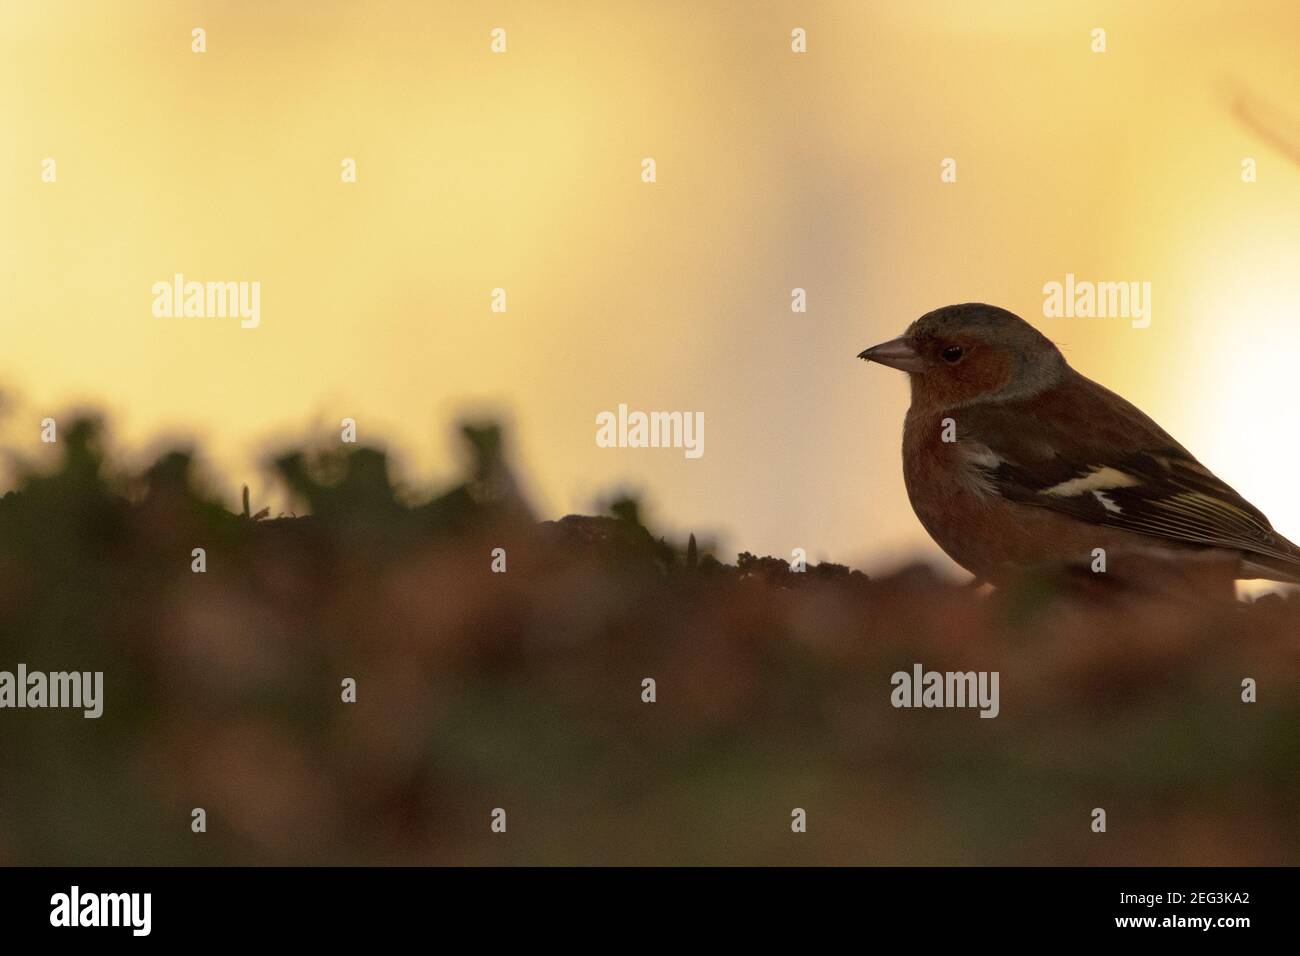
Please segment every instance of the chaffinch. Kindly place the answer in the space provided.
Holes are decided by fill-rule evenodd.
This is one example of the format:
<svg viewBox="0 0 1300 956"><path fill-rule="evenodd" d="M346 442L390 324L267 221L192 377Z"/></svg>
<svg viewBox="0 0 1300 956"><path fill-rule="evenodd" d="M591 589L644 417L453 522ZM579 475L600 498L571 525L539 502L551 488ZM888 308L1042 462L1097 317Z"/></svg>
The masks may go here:
<svg viewBox="0 0 1300 956"><path fill-rule="evenodd" d="M1131 403L1072 369L1056 346L1019 316L983 303L940 308L917 319L902 336L863 351L858 357L908 372L912 396L903 431L903 472L909 499L922 525L947 554L978 578L999 585L1031 569L1099 570L1158 590L1231 589L1235 577L1300 583L1300 549L1273 529L1269 520Z"/></svg>

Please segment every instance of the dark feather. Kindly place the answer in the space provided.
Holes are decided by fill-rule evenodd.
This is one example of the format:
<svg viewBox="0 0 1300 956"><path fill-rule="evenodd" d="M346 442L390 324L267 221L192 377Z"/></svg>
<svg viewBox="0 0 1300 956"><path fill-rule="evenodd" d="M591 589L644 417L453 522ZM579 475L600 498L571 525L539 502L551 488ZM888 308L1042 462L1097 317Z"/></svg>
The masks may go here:
<svg viewBox="0 0 1300 956"><path fill-rule="evenodd" d="M1000 460L981 469L991 488L1009 500L1067 514L1077 519L1191 545L1239 551L1256 564L1289 580L1300 580L1300 549L1274 530L1265 516L1206 468L1140 410L1101 386L1071 371L1066 382L1035 398L1013 402L975 404L953 411L959 440L984 446ZM1125 477L1081 493L1047 493L1070 481L1095 475L1101 469L1110 469ZM1029 433L1021 425L1028 417L1036 421Z"/></svg>

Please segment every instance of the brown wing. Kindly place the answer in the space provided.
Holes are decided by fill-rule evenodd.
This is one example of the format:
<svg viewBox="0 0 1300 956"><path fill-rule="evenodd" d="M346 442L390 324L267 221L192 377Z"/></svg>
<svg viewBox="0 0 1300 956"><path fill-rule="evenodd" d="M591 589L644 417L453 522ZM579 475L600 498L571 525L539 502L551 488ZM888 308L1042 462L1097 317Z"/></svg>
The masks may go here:
<svg viewBox="0 0 1300 956"><path fill-rule="evenodd" d="M980 444L993 454L978 456L990 486L1007 499L1068 514L1077 519L1195 545L1240 551L1291 578L1300 575L1300 549L1275 531L1265 516L1206 468L1152 420L1127 401L1073 371L1065 383L1039 397L1012 403L973 405L954 411L959 439ZM1022 426L1027 417L1036 421L1032 431Z"/></svg>

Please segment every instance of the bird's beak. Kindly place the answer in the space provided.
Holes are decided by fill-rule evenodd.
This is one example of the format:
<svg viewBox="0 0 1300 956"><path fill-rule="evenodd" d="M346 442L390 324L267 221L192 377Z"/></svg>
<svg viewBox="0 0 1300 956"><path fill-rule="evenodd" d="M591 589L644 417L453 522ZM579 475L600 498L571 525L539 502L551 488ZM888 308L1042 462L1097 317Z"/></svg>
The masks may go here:
<svg viewBox="0 0 1300 956"><path fill-rule="evenodd" d="M883 365L908 372L921 372L924 367L923 358L903 336L864 350L858 357L867 361L873 361Z"/></svg>

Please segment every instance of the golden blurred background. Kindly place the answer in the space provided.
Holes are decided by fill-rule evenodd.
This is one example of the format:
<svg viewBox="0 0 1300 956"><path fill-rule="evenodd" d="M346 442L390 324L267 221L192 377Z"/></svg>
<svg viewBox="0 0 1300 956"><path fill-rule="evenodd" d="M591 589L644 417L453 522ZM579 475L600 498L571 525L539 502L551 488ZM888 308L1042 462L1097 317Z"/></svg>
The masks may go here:
<svg viewBox="0 0 1300 956"><path fill-rule="evenodd" d="M0 97L10 148L0 152L5 331L0 380L12 397L3 443L37 455L40 418L79 403L106 408L123 448L178 434L198 438L231 507L245 481L259 501L275 495L261 460L273 442L356 417L363 442L389 441L413 489L453 474L451 420L467 410L506 416L528 492L544 517L585 510L615 486L644 491L658 528L718 535L731 549L841 561L871 570L917 555L943 560L907 507L897 458L906 387L900 375L861 364L854 355L937 305L980 299L1013 309L1061 344L1075 367L1134 400L1293 537L1300 538L1293 358L1300 343L1300 165L1287 145L1300 139L1300 10L1294 2L1009 3L592 3L48 2L0 7L5 78ZM262 282L261 327L245 331L230 319L155 319L151 286L180 272L190 279ZM707 453L597 448L594 417L626 401L632 408L703 411ZM1043 284L1065 277L1152 282L1153 324L1138 330L1122 319L1043 319ZM792 288L807 289L808 312L791 312ZM356 158L357 183L339 181L343 158ZM792 28L807 30L807 54L791 52ZM507 29L507 52L490 51L492 28ZM944 157L957 159L957 182L939 181ZM641 182L642 158L657 160L657 183ZM489 309L495 287L507 289L508 312ZM1258 182L1241 181L1244 157L1257 159ZM207 52L191 52L193 28L206 29ZM41 182L42 160L56 159L57 182ZM1091 51L1096 27L1106 29L1107 52Z"/></svg>

